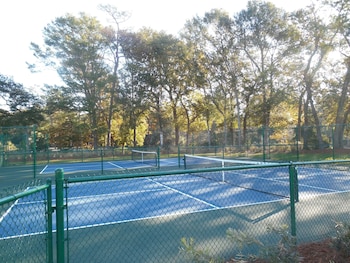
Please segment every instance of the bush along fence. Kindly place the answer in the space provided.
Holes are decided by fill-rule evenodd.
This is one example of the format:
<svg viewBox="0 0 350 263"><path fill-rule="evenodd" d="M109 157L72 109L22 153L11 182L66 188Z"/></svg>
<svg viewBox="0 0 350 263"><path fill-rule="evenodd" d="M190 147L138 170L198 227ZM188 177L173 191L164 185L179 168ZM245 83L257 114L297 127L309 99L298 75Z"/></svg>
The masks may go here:
<svg viewBox="0 0 350 263"><path fill-rule="evenodd" d="M350 161L340 161L276 163L204 168L190 168L167 171L155 171L112 175L65 177L62 169L56 170L55 184L51 185L51 181L37 185L31 185L18 192L10 193L9 191L2 193L0 201L0 262L204 262L225 262L234 258L246 258L252 255L275 257L279 252L269 249L261 253L261 243L266 248L276 247L281 237L289 244L290 253L286 255L297 262L298 258L295 249L298 244L327 239L336 235L335 222L349 223L350 178L349 173Z"/></svg>

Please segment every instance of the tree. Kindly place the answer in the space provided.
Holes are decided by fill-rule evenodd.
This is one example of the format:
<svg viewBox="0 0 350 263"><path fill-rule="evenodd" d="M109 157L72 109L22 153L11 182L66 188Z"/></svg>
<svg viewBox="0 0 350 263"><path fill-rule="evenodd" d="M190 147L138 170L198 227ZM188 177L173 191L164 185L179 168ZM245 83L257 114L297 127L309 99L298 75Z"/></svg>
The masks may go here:
<svg viewBox="0 0 350 263"><path fill-rule="evenodd" d="M78 112L70 111L57 110L49 115L50 121L45 124L41 125L40 130L46 134L50 140L50 147L56 147L59 149L65 149L74 147L79 148L88 147L90 143L90 136L89 127L86 114L81 116Z"/></svg>
<svg viewBox="0 0 350 263"><path fill-rule="evenodd" d="M302 39L301 45L302 49L301 68L300 75L302 76L300 84L302 88L300 92L299 107L299 114L298 127L301 127L301 116L303 111L304 119L304 125L302 134L304 138L304 148L307 149L310 147L309 138L311 134L310 126L315 124L316 128L317 148L323 148L323 142L321 132L321 122L316 109L315 100L315 92L320 85L320 81L318 79L318 75L320 72L328 55L332 51L333 41L336 35L331 29L331 25L326 23L326 21L322 18L320 10L314 5L312 5L305 9L299 10L294 14L294 21L301 33ZM313 121L309 119L312 117Z"/></svg>
<svg viewBox="0 0 350 263"><path fill-rule="evenodd" d="M82 14L78 18L68 14L66 16L57 18L44 29L44 33L45 48L41 48L36 44L32 43L31 46L35 55L47 64L55 66L61 78L70 90L72 95L80 102L79 109L88 112L89 116L94 149L98 147L100 136L99 131L103 126L100 122L100 117L104 110L104 106L103 102L109 98L110 94L106 93L106 87L109 81L108 76L110 71L105 61L106 50L110 43L110 31L101 25L95 18Z"/></svg>
<svg viewBox="0 0 350 263"><path fill-rule="evenodd" d="M107 128L108 132L107 137L107 146L111 146L112 142L111 130L113 114L116 107L115 102L118 96L117 91L119 83L118 78L118 70L120 66L120 60L123 55L121 51L121 36L120 38L121 32L120 25L127 20L130 16L130 14L124 11L118 11L118 9L110 5L100 5L100 9L106 12L112 20L115 29L106 28L106 34L109 38L109 49L111 56L111 68L112 68L110 85L109 90L110 96L109 103L109 107L107 119Z"/></svg>
<svg viewBox="0 0 350 263"><path fill-rule="evenodd" d="M227 144L227 140L228 128L233 134L233 127L236 126L240 131L241 125L241 114L240 93L241 91L239 83L242 76L242 65L238 55L237 43L235 39L233 22L225 11L215 9L206 13L203 18L196 17L191 21L186 23L186 33L183 33L184 38L196 45L195 51L204 55L205 60L201 60L202 65L199 67L205 67L205 79L206 83L201 86L206 97L210 99L222 116L224 121L224 144ZM234 124L235 117L237 120L237 125ZM238 138L239 145L241 142L241 138Z"/></svg>
<svg viewBox="0 0 350 263"><path fill-rule="evenodd" d="M135 147L140 144L137 141L137 128L142 120L146 115L149 109L148 90L147 86L144 86L144 84L139 78L137 67L131 60L127 60L127 64L122 72L120 73L121 77L121 84L119 89L119 93L120 107L123 119L123 124L126 129L124 130L133 130L133 146Z"/></svg>
<svg viewBox="0 0 350 263"><path fill-rule="evenodd" d="M16 83L10 78L6 76L0 74L0 101L3 101L5 104L0 111L0 126L27 126L35 124L39 124L44 118L42 110L40 100L32 94L25 90L22 84Z"/></svg>
<svg viewBox="0 0 350 263"><path fill-rule="evenodd" d="M288 64L290 57L296 52L299 45L299 36L293 26L288 23L288 13L281 9L275 7L272 3L257 1L249 1L246 10L243 10L235 16L235 23L237 30L237 36L239 39L239 46L251 68L245 71L250 73L255 77L256 89L254 93L257 104L253 107L259 107L260 115L260 124L269 128L271 110L281 102L286 92L286 84L281 77L284 73L284 69Z"/></svg>
<svg viewBox="0 0 350 263"><path fill-rule="evenodd" d="M159 32L147 29L143 29L135 35L125 35L125 49L124 53L127 61L131 61L134 67L128 69L134 69L137 67L138 74L133 73L137 80L139 86L142 90L147 91L148 104L152 109L150 116L155 116L158 126L158 133L164 133L165 117L163 113L169 109L171 116L171 122L174 128L175 142L176 146L179 142L179 137L180 127L178 110L181 105L180 101L182 96L186 96L189 91L189 83L188 74L189 68L186 62L187 50L184 44L174 36Z"/></svg>
<svg viewBox="0 0 350 263"><path fill-rule="evenodd" d="M182 98L188 96L191 92L191 87L193 87L190 77L191 75L190 70L190 66L188 63L188 51L183 42L171 35L166 35L161 33L160 35L156 36L152 42L152 46L154 50L156 66L157 68L158 87L163 89L166 95L167 103L171 111L175 137L174 144L179 145L179 139L181 126L179 110L180 112Z"/></svg>
<svg viewBox="0 0 350 263"><path fill-rule="evenodd" d="M335 11L333 18L333 23L334 23L336 32L339 34L339 49L340 53L344 59L342 63L346 69L342 79L339 83L340 88L338 92L337 106L336 113L334 133L334 139L333 146L336 148L343 148L343 138L344 132L350 111L349 99L350 73L350 33L349 29L350 25L350 5L349 1L345 0L338 1L331 1L327 4Z"/></svg>

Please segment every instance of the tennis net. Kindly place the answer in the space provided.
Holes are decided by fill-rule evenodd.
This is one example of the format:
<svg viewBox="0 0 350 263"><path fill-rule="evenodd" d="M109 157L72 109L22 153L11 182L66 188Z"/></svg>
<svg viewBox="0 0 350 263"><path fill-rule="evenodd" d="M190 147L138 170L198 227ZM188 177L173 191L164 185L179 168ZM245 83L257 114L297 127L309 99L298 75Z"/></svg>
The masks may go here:
<svg viewBox="0 0 350 263"><path fill-rule="evenodd" d="M287 167L266 165L270 164L276 165L278 163L257 162L244 160L221 159L217 158L189 155L184 155L184 161L185 169L194 169L236 167L237 169L217 171L211 171L192 174L203 178L218 182L227 183L234 186L259 192L286 198L290 198L290 192L289 171Z"/></svg>
<svg viewBox="0 0 350 263"><path fill-rule="evenodd" d="M152 166L158 167L158 156L157 152L149 151L136 150L132 150L131 155L132 160L138 162Z"/></svg>
<svg viewBox="0 0 350 263"><path fill-rule="evenodd" d="M184 165L185 169L207 168L222 167L229 167L247 165L261 165L265 164L265 162L261 162L245 160L221 159L222 158L210 157L193 155L185 154L184 157Z"/></svg>

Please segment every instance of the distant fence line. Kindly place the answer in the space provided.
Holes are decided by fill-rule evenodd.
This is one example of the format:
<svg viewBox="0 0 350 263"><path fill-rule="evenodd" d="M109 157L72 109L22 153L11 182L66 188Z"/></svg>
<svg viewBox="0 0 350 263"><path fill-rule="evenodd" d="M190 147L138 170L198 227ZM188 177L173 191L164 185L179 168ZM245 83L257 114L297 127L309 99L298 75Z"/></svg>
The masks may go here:
<svg viewBox="0 0 350 263"><path fill-rule="evenodd" d="M305 127L271 128L262 127L243 131L235 130L224 134L214 130L197 133L191 135L187 146L184 139L180 139L181 146L161 145L150 145L137 148L148 151L155 151L159 153L159 158L170 157L178 157L180 166L181 155L188 153L226 158L241 158L265 161L295 161L328 160L346 159L350 151L350 125L343 125L342 147L334 147L335 137L334 132L336 125L314 127L316 126ZM37 167L51 163L78 162L86 162L108 160L124 160L131 159L131 153L134 147L103 147L96 149L73 148L69 149L57 149L50 146L49 139L46 143L46 148L39 151L37 145L36 126L30 127L0 127L0 167L31 166L34 178L38 172Z"/></svg>

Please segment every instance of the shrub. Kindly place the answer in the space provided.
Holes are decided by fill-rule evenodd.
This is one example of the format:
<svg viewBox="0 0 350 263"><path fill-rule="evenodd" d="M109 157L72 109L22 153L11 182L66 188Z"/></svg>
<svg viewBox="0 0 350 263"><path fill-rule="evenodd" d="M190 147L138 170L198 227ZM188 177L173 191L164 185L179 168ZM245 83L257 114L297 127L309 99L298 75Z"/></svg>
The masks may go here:
<svg viewBox="0 0 350 263"><path fill-rule="evenodd" d="M209 251L196 248L194 243L195 243L193 238L181 238L181 242L182 246L180 248L180 252L185 253L185 254L191 262L200 263L220 263L225 261L218 259L211 256Z"/></svg>
<svg viewBox="0 0 350 263"><path fill-rule="evenodd" d="M241 231L229 228L226 233L229 240L237 247L238 251L234 258L237 262L253 262L259 258L271 263L293 263L300 262L301 259L298 253L295 237L290 235L286 224L277 228L268 226L267 231L273 234L277 234L280 238L277 244L272 245L266 245L256 238ZM194 240L193 238L186 239L182 237L181 242L182 244L181 251L185 253L192 262L201 263L207 262L210 263L224 262L223 260L215 258L210 255L210 251L206 250L202 250L195 247ZM250 254L245 256L242 251L246 246L257 246L259 251L259 255ZM350 234L349 236L349 242L350 240Z"/></svg>
<svg viewBox="0 0 350 263"><path fill-rule="evenodd" d="M350 256L350 224L340 222L336 222L335 228L336 230L336 237L332 238L332 240L331 244L338 252L347 257Z"/></svg>
<svg viewBox="0 0 350 263"><path fill-rule="evenodd" d="M259 253L258 257L265 260L272 263L292 263L299 262L300 258L297 250L296 239L295 237L290 235L288 229L288 225L284 225L278 228L272 227L268 227L267 230L269 233L273 233L279 235L280 239L277 245L270 246L263 243L257 239L242 232L231 229L227 229L227 235L230 240L239 247L241 252L245 246L257 245L259 248ZM239 257L241 260L244 259L252 261L257 258L256 256L252 255L245 256L241 254Z"/></svg>

